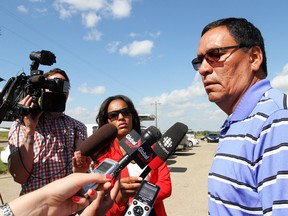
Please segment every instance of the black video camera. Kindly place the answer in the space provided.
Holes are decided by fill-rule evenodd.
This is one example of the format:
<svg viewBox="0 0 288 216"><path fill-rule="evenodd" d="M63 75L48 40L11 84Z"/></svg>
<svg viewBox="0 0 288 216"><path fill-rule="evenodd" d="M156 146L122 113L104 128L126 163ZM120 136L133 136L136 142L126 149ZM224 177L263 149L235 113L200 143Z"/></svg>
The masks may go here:
<svg viewBox="0 0 288 216"><path fill-rule="evenodd" d="M30 76L26 76L24 72L17 76L9 79L0 94L0 124L3 120L8 121L12 121L19 117L24 116L31 113L36 113L40 111L57 112L62 112L65 110L66 102L66 97L65 93L69 91L70 86L69 82L61 79L48 79L43 76L43 71L38 70L39 64L51 66L52 64L56 62L56 56L52 52L45 50L41 50L43 51L31 52L30 57L32 61L30 68ZM35 108L29 108L18 103L27 95L30 95L34 104L36 105Z"/></svg>

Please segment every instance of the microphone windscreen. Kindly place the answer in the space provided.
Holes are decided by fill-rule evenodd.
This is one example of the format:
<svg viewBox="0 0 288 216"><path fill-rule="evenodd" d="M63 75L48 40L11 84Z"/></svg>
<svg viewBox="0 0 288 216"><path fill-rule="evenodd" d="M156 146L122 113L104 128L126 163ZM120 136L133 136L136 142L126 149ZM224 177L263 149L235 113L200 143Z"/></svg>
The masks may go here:
<svg viewBox="0 0 288 216"><path fill-rule="evenodd" d="M81 143L79 149L82 155L86 156L90 156L101 151L102 149L111 144L113 140L117 137L118 131L116 127L114 125L110 124L105 124L107 125L104 125L95 131L94 133Z"/></svg>
<svg viewBox="0 0 288 216"><path fill-rule="evenodd" d="M154 144L155 143L160 139L162 135L160 131L157 127L153 126L148 127L142 134L142 137L147 141L148 141L150 145Z"/></svg>
<svg viewBox="0 0 288 216"><path fill-rule="evenodd" d="M183 138L186 134L188 130L188 129L187 125L183 124L184 123L177 122L166 131L161 138L156 144L153 150L162 161L166 161L170 155L174 152L176 148L179 144Z"/></svg>

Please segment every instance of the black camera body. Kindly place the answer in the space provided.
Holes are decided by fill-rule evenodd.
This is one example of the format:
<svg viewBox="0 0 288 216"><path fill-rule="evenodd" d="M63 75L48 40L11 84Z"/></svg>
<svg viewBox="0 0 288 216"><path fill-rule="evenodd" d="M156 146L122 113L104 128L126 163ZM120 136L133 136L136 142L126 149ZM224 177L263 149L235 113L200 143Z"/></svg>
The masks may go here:
<svg viewBox="0 0 288 216"><path fill-rule="evenodd" d="M43 71L38 70L39 64L51 66L52 64L56 62L56 57L52 52L45 50L41 50L43 51L31 52L30 57L32 61L30 69L30 76L28 76L24 73L22 73L16 77L13 77L9 79L0 94L0 124L3 120L8 121L12 121L19 117L24 116L31 113L38 113L39 111L58 112L64 112L66 105L66 97L65 93L69 91L70 86L69 82L61 79L48 79L43 76ZM18 103L27 95L30 95L34 104L35 104L35 108L30 108L24 106Z"/></svg>

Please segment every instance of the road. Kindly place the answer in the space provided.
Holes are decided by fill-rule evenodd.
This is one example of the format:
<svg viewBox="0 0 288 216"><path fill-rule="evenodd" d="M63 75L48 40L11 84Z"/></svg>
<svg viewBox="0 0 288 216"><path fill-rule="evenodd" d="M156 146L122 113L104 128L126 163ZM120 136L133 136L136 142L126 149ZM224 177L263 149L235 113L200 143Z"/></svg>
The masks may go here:
<svg viewBox="0 0 288 216"><path fill-rule="evenodd" d="M164 201L168 216L181 216L185 215L202 216L208 214L207 197L207 177L217 147L217 143L207 143L200 140L200 144L192 149L186 151L176 152L176 154L167 160L167 164L170 169L173 189L172 190L172 195ZM0 192L5 203L17 198L20 191L20 185L14 182L10 174L0 175Z"/></svg>

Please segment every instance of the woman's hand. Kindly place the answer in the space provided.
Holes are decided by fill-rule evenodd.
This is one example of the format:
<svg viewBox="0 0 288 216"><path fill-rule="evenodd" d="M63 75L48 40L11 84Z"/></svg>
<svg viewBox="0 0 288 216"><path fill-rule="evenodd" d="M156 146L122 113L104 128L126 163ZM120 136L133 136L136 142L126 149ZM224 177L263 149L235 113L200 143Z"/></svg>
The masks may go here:
<svg viewBox="0 0 288 216"><path fill-rule="evenodd" d="M120 187L118 195L117 193L116 202L120 205L130 205L130 203L128 203L130 197L134 197L141 185L143 179L140 177L126 177L128 178L124 178L120 179Z"/></svg>
<svg viewBox="0 0 288 216"><path fill-rule="evenodd" d="M90 165L92 161L91 157L87 157L82 155L80 151L75 151L74 153L74 157L72 159L73 172L81 172L83 173L88 171L89 169L89 165Z"/></svg>
<svg viewBox="0 0 288 216"><path fill-rule="evenodd" d="M80 196L74 195L84 186L94 182L101 185L102 192L95 192L94 195L89 194L92 199L94 199L89 208L83 212L83 216L95 215L95 212L106 212L113 203L119 188L119 183L116 182L112 188L111 181L112 177L109 175L105 176L98 173L75 173L55 181L37 190L24 195L10 202L9 204L12 210L15 215L61 215L69 215L82 209L88 206L91 200ZM104 192L106 192L108 198L105 199Z"/></svg>

